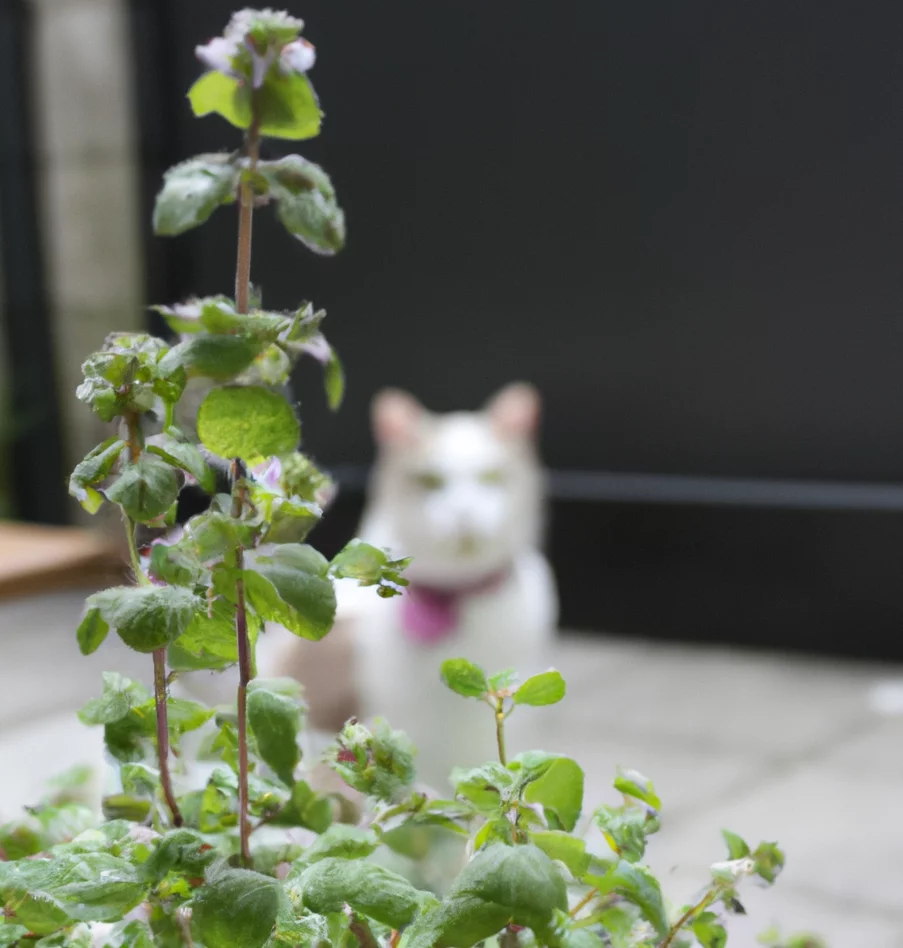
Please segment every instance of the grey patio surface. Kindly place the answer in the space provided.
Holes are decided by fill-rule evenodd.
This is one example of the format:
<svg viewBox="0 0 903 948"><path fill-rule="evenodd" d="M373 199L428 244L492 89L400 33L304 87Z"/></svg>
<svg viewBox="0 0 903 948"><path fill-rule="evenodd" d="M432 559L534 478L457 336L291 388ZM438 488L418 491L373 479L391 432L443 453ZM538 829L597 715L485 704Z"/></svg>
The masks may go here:
<svg viewBox="0 0 903 948"><path fill-rule="evenodd" d="M719 830L728 827L754 842L777 839L788 854L786 870L772 891L747 890L748 917L733 921L729 943L734 948L753 948L756 934L774 923L786 932L804 929L821 933L833 948L903 948L903 717L883 716L870 708L870 690L878 682L903 676L903 668L847 664L807 658L563 635L556 663L570 683L567 699L555 708L525 710L535 717L537 746L575 756L587 772L587 806L618 798L609 787L617 765L639 769L653 780L664 804L662 832L651 841L648 861L661 875L666 893L675 903L689 897L705 883L709 863L725 858ZM37 791L48 777L87 757L93 737L75 720L74 710L98 691L101 670L114 668L146 680L148 662L111 639L90 659L80 657L73 637L84 597L80 591L0 603L0 814L8 815L10 801Z"/></svg>

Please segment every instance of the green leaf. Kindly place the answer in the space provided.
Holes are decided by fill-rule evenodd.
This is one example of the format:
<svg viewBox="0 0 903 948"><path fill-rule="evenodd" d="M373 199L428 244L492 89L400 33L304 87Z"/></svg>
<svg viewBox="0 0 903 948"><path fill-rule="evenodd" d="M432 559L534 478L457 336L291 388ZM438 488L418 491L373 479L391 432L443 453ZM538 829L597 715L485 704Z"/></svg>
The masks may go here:
<svg viewBox="0 0 903 948"><path fill-rule="evenodd" d="M530 677L514 691L513 701L517 704L535 706L541 706L554 704L562 700L566 692L566 684L560 673L553 670Z"/></svg>
<svg viewBox="0 0 903 948"><path fill-rule="evenodd" d="M300 759L298 737L301 721L300 709L297 703L277 693L258 687L249 693L247 699L248 722L255 738L260 756L284 783L291 787L294 781L294 771Z"/></svg>
<svg viewBox="0 0 903 948"><path fill-rule="evenodd" d="M409 583L400 573L410 564L410 558L392 560L386 552L358 539L353 539L333 558L330 568L332 574L336 579L347 578L356 580L360 586L379 586L378 594L384 598L401 594L402 588Z"/></svg>
<svg viewBox="0 0 903 948"><path fill-rule="evenodd" d="M207 463L198 449L194 444L178 441L173 438L164 435L159 443L148 443L147 451L160 457L170 464L190 474L198 483L203 490L209 494L214 494L217 488L215 472Z"/></svg>
<svg viewBox="0 0 903 948"><path fill-rule="evenodd" d="M328 857L318 861L305 870L301 877L304 904L309 910L321 914L341 913L346 903L356 912L396 929L400 929L411 923L426 895L417 890L404 878L379 865L355 860Z"/></svg>
<svg viewBox="0 0 903 948"><path fill-rule="evenodd" d="M126 444L119 438L110 438L93 449L74 469L69 479L69 493L90 513L96 513L103 502L103 496L92 487L108 477Z"/></svg>
<svg viewBox="0 0 903 948"><path fill-rule="evenodd" d="M201 117L214 113L219 114L234 126L241 129L249 129L251 122L251 91L247 85L234 78L216 71L204 73L189 89L188 97L195 116Z"/></svg>
<svg viewBox="0 0 903 948"><path fill-rule="evenodd" d="M225 458L240 458L250 461L260 458L289 454L296 449L300 438L300 425L294 411L282 396L262 387L249 386L213 389L206 397L198 410L197 427L200 440L211 452Z"/></svg>
<svg viewBox="0 0 903 948"><path fill-rule="evenodd" d="M314 137L319 133L321 116L312 87L306 78L295 73L288 76L279 75L277 70L271 70L260 92L261 134L268 137L297 140ZM195 82L188 95L194 114L200 117L216 112L237 128L248 129L252 119L250 86L220 72L208 72Z"/></svg>
<svg viewBox="0 0 903 948"><path fill-rule="evenodd" d="M118 476L103 492L108 500L121 506L127 515L134 521L145 523L152 521L165 514L177 498L179 491L179 478L175 471L161 459L144 453L138 460L123 467Z"/></svg>
<svg viewBox="0 0 903 948"><path fill-rule="evenodd" d="M182 828L167 832L157 843L156 847L144 864L141 871L146 878L156 883L161 881L171 870L193 877L203 877L208 867L216 857L216 853L211 846L202 835L193 830Z"/></svg>
<svg viewBox="0 0 903 948"><path fill-rule="evenodd" d="M727 846L730 860L742 859L750 854L750 848L746 842L738 835L728 830L722 830L722 835Z"/></svg>
<svg viewBox="0 0 903 948"><path fill-rule="evenodd" d="M329 798L317 795L304 780L295 782L289 802L272 821L276 825L301 826L319 834L325 833L330 826L332 819L332 808Z"/></svg>
<svg viewBox="0 0 903 948"><path fill-rule="evenodd" d="M594 821L602 832L608 844L616 854L631 862L638 862L644 855L647 835L659 829L658 820L648 818L646 812L636 807L619 807L602 806L594 812Z"/></svg>
<svg viewBox="0 0 903 948"><path fill-rule="evenodd" d="M449 688L456 693L465 697L481 698L488 692L489 688L483 669L463 658L445 660L441 667L441 680Z"/></svg>
<svg viewBox="0 0 903 948"><path fill-rule="evenodd" d="M345 385L345 376L342 364L335 350L331 349L329 358L324 368L324 380L328 403L330 408L335 412L341 405L344 397Z"/></svg>
<svg viewBox="0 0 903 948"><path fill-rule="evenodd" d="M660 936L665 936L669 929L669 923L659 883L646 867L621 860L600 880L596 880L601 894L614 892L631 902L639 908L645 918Z"/></svg>
<svg viewBox="0 0 903 948"><path fill-rule="evenodd" d="M269 193L278 202L277 213L284 227L310 249L318 253L330 255L341 249L345 241L345 216L337 203L334 189L327 174L318 166L297 155L289 155L277 161L258 163L257 170L269 185Z"/></svg>
<svg viewBox="0 0 903 948"><path fill-rule="evenodd" d="M624 795L641 801L658 814L661 810L661 802L654 790L653 783L637 771L630 770L619 773L614 782L614 787Z"/></svg>
<svg viewBox="0 0 903 948"><path fill-rule="evenodd" d="M783 868L785 861L784 855L776 843L762 842L751 855L755 865L755 873L768 883L773 883Z"/></svg>
<svg viewBox="0 0 903 948"><path fill-rule="evenodd" d="M414 748L404 732L393 730L384 720L376 719L372 732L362 725L353 721L345 725L326 759L335 772L352 788L362 793L391 802L412 783L414 776Z"/></svg>
<svg viewBox="0 0 903 948"><path fill-rule="evenodd" d="M136 870L128 861L105 852L54 853L53 858L17 864L18 869L9 876L0 875L0 901L11 902L18 921L37 934L50 934L72 921L90 921L107 922L116 921L142 901L146 894L146 887L139 878Z"/></svg>
<svg viewBox="0 0 903 948"><path fill-rule="evenodd" d="M313 641L321 640L331 629L335 618L336 602L334 587L327 574L329 563L315 550L307 545L285 544L268 557L258 557L252 570L244 571L245 587L249 602L262 620L278 622L294 634Z"/></svg>
<svg viewBox="0 0 903 948"><path fill-rule="evenodd" d="M183 635L169 649L169 663L172 670L223 669L238 662L237 643L234 624L234 611L231 605L220 597L213 604L211 609L196 613Z"/></svg>
<svg viewBox="0 0 903 948"><path fill-rule="evenodd" d="M474 804L479 811L487 815L494 814L509 797L514 785L514 778L510 770L496 762L490 762L480 767L465 771L455 770L452 775L456 797L462 797Z"/></svg>
<svg viewBox="0 0 903 948"><path fill-rule="evenodd" d="M185 631L195 614L202 606L201 600L188 589L174 586L141 586L137 587L114 587L92 595L87 600L88 607L98 609L104 621L115 630L126 645L139 652L149 653L172 643Z"/></svg>
<svg viewBox="0 0 903 948"><path fill-rule="evenodd" d="M422 913L407 932L404 943L405 948L467 948L496 934L509 923L532 928L538 932L546 932L553 927L556 911L567 911L567 895L564 879L548 856L540 849L530 844L514 846L492 844L479 851L458 876L446 899L435 909Z"/></svg>
<svg viewBox="0 0 903 948"><path fill-rule="evenodd" d="M278 880L248 870L228 869L217 875L197 891L192 902L192 926L198 939L208 948L262 948L271 935L279 912L285 903L285 898Z"/></svg>
<svg viewBox="0 0 903 948"><path fill-rule="evenodd" d="M321 114L313 88L306 76L292 72L286 75L275 69L271 69L259 94L259 103L261 124L260 129L262 136L290 140L305 140L316 136L320 133Z"/></svg>
<svg viewBox="0 0 903 948"><path fill-rule="evenodd" d="M8 921L4 923L0 922L0 948L10 948L28 934L28 928Z"/></svg>
<svg viewBox="0 0 903 948"><path fill-rule="evenodd" d="M727 944L727 932L713 912L703 912L693 921L692 930L702 948L724 948Z"/></svg>
<svg viewBox="0 0 903 948"><path fill-rule="evenodd" d="M190 377L199 376L219 381L228 381L246 370L262 350L262 343L243 334L229 335L199 333L175 346L161 359L158 368L160 374L166 376L185 370Z"/></svg>
<svg viewBox="0 0 903 948"><path fill-rule="evenodd" d="M531 842L540 848L552 859L564 863L575 878L581 879L589 869L590 859L586 852L586 845L583 840L560 831L534 831L529 833Z"/></svg>
<svg viewBox="0 0 903 948"><path fill-rule="evenodd" d="M210 154L197 156L170 169L165 173L163 187L157 196L153 216L153 226L155 234L163 236L175 236L204 223L218 207L235 201L238 187L238 170L226 154Z"/></svg>
<svg viewBox="0 0 903 948"><path fill-rule="evenodd" d="M582 808L584 785L584 774L579 765L570 758L534 752L519 755L509 766L511 770L521 770L520 779L525 782L523 798L526 802L542 804L550 828L573 831Z"/></svg>
<svg viewBox="0 0 903 948"><path fill-rule="evenodd" d="M115 672L104 672L102 677L103 683L103 692L100 698L89 700L78 713L79 721L88 726L104 725L116 722L126 717L132 708L144 704L149 698L148 692L144 686Z"/></svg>
<svg viewBox="0 0 903 948"><path fill-rule="evenodd" d="M96 651L105 639L109 631L109 626L103 618L99 609L93 608L87 611L77 630L76 635L80 651L84 655L89 655Z"/></svg>
<svg viewBox="0 0 903 948"><path fill-rule="evenodd" d="M347 824L336 823L329 827L304 853L303 858L306 863L312 864L326 858L349 859L362 859L373 853L377 848L379 841L374 831Z"/></svg>

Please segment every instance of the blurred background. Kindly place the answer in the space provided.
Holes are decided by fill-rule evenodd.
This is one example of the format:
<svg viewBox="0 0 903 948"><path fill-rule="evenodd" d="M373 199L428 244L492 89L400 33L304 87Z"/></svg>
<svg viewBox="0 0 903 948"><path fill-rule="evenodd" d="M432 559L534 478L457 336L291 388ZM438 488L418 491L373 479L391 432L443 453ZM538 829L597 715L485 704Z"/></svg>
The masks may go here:
<svg viewBox="0 0 903 948"><path fill-rule="evenodd" d="M340 476L341 499L312 540L330 554L353 535L372 452L367 402L384 384L409 388L433 410L475 408L511 378L532 380L545 396L542 450L550 472L549 553L560 584L563 627L605 643L605 659L585 683L613 696L628 681L650 704L637 710L632 690L612 753L639 754L679 789L701 780L718 800L741 797L766 770L762 823L797 834L809 871L785 906L791 918L862 933L835 944L903 947L898 885L860 901L849 880L882 858L899 863L900 722L876 717L868 698L903 657L903 439L900 434L903 285L903 60L898 53L903 7L885 0L858 5L838 0L606 3L597 0L355 3L291 3L320 52L312 79L326 107L324 135L299 149L329 170L349 220L348 248L334 259L316 259L285 239L265 213L255 224L255 279L275 309L309 298L328 310L327 331L346 364L349 392L337 421L326 410L316 366L298 377L309 453ZM192 48L220 32L235 5L229 0L3 0L0 11L0 354L2 358L2 513L11 520L37 524L86 523L64 491L68 470L102 435L86 408L72 398L83 359L111 329L161 328L145 306L230 290L234 263L232 210L217 211L218 225L165 241L151 236L150 212L164 169L189 155L238 143L220 119L193 120L184 94L199 71ZM851 772L869 766L870 807ZM837 812L855 807L855 827L837 827ZM295 149L268 143L267 158Z"/></svg>
<svg viewBox="0 0 903 948"><path fill-rule="evenodd" d="M554 14L528 2L340 4L309 0L302 11L321 53L313 79L326 107L325 133L303 151L329 168L350 221L348 249L333 260L313 259L282 238L269 215L259 215L254 276L275 308L310 298L329 311L328 329L346 364L350 390L338 424L330 422L314 371L299 377L309 451L339 474L345 490L316 542L335 549L352 531L372 450L366 408L373 391L386 383L410 388L433 409L475 408L504 381L521 376L538 384L547 400L542 448L552 476L551 554L561 583L565 625L574 628L883 658L903 657L903 593L895 557L903 542L903 442L898 435L903 186L899 172L903 72L893 39L903 19L897 4L698 2L635 4L560 0ZM71 397L82 359L112 327L156 326L142 306L230 287L234 236L228 222L167 241L152 238L149 212L164 169L189 154L230 146L234 138L219 119L193 120L184 95L198 70L192 47L221 30L233 6L224 0L8 0L3 4L2 167L4 394L4 509L26 520L58 522L77 516L64 495L65 472L97 439L88 412Z"/></svg>

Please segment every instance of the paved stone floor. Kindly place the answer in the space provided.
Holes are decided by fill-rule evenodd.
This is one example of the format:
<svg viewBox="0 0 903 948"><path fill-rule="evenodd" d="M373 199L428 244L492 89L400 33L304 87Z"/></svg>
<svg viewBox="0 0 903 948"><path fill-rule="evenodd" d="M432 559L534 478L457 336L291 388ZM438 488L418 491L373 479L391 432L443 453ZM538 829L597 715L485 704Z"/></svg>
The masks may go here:
<svg viewBox="0 0 903 948"><path fill-rule="evenodd" d="M663 829L650 845L649 861L662 876L667 895L676 902L688 897L706 881L708 864L723 857L719 829L729 827L754 842L776 838L787 851L787 867L774 890L747 892L748 917L735 920L729 943L734 948L754 948L756 933L776 923L785 932L803 929L821 932L832 948L903 948L903 717L872 710L874 686L903 677L903 668L857 665L803 658L563 636L557 664L569 681L569 697L553 709L533 709L540 747L574 755L587 770L588 804L617 799L608 788L617 765L639 769L653 779L664 804ZM71 592L0 604L0 814L59 770L91 757L93 736L75 721L74 710L97 691L101 671L110 667L144 679L147 661L109 641L89 660L79 656L73 634L81 609L82 593ZM37 750L43 745L51 751L48 763Z"/></svg>

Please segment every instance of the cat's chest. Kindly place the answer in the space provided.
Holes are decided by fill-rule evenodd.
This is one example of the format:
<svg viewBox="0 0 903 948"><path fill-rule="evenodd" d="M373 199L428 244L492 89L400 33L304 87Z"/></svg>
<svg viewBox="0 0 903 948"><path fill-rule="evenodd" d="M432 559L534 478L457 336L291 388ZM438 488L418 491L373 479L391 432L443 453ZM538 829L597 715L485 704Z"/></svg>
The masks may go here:
<svg viewBox="0 0 903 948"><path fill-rule="evenodd" d="M425 642L412 625L412 620L403 596L386 601L350 589L340 590L340 614L347 616L353 631L358 672L363 681L365 691L387 689L387 682L400 675L437 680L439 667L446 658L464 657L481 664L490 672L517 665L522 659L534 664L552 636L557 619L557 604L551 570L539 552L527 551L518 558L508 576L496 586L473 594L464 594L454 603L455 619L452 627L436 638Z"/></svg>

